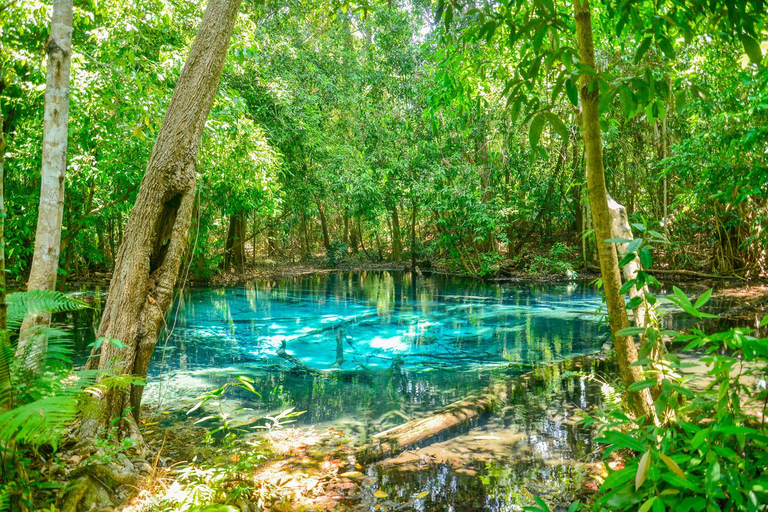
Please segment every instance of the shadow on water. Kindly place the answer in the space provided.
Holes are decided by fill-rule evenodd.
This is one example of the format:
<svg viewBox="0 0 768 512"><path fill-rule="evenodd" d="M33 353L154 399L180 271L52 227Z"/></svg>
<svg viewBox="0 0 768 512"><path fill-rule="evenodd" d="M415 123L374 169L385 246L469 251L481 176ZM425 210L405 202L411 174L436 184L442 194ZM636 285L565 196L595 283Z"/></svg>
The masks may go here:
<svg viewBox="0 0 768 512"><path fill-rule="evenodd" d="M521 510L521 503L531 504L531 494L551 496L550 502L567 505L580 490L587 466L572 463L573 459L588 463L596 454L591 434L575 426L579 417L601 401L600 382L574 377L570 372L595 369L600 375L613 373L582 356L599 352L608 336L596 313L603 301L586 282L550 283L490 283L437 275L413 280L411 273L378 271L323 274L260 281L237 287L185 289L167 318L167 331L161 335L150 366L145 400L150 406L171 412L168 418L179 418L196 397L244 374L253 379L261 397L234 393L225 401L229 412L245 425L292 406L305 412L298 424L338 428L360 440L473 394L502 378L511 383L505 404L479 422L431 441L429 445L364 468L370 482L361 493L346 500L356 510ZM95 308L69 314L82 363L99 321L103 292L86 293ZM314 372L298 371L291 361L279 355L280 346ZM691 322L671 314L666 325L680 330Z"/></svg>

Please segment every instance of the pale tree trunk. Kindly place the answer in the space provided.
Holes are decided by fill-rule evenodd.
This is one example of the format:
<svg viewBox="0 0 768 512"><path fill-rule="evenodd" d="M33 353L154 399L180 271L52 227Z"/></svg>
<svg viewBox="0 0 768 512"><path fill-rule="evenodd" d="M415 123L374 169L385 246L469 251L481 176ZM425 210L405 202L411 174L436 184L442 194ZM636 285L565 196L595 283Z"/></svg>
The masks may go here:
<svg viewBox="0 0 768 512"><path fill-rule="evenodd" d="M609 321L621 376L626 386L645 379L643 369L638 366L630 366L639 359L634 339L630 336L620 336L617 332L629 326L628 318L623 297L620 292L621 279L615 245L605 241L612 238L611 227L611 217L608 205L598 108L599 100L599 92L592 73L583 72L580 77L580 95L583 126L582 133L585 147L587 180L590 204L596 236L596 241ZM579 56L583 64L596 71L594 56L594 45L589 0L574 0L574 16L577 32ZM656 421L653 406L651 392L647 389L640 392L629 393L630 403L635 414Z"/></svg>
<svg viewBox="0 0 768 512"><path fill-rule="evenodd" d="M645 297L649 290L647 284L639 288L632 286L628 293L630 299L638 297L643 299L633 311L635 325L640 328L659 328L659 320L654 310L648 303ZM633 235L626 210L623 206L608 196L608 202L611 214L612 232L614 238L633 239ZM666 371L666 366L663 355L667 353L663 338L659 337L651 350L649 357L652 361L650 366L660 386ZM625 282L635 279L638 273L644 270L640 258L636 257L621 268ZM618 258L623 258L628 252L628 243L616 243ZM640 335L641 345L647 342L647 335Z"/></svg>
<svg viewBox="0 0 768 512"><path fill-rule="evenodd" d="M30 275L27 285L28 290L55 290L59 264L67 154L67 134L69 110L71 49L73 18L73 0L54 0L53 5L50 36L46 45L47 60L40 200L34 251ZM21 334L17 347L17 357L26 357L30 364L35 364L38 357L45 349L45 337L34 336L35 326L50 324L50 314L26 316L20 330Z"/></svg>
<svg viewBox="0 0 768 512"><path fill-rule="evenodd" d="M197 156L204 127L217 89L241 0L211 0L208 4L197 35L179 79L150 158L136 201L125 230L98 333L99 337L108 338L101 346L99 357L90 358L88 368L111 369L113 373L146 377L148 365L167 311L170 305L182 258L186 248L195 195ZM120 389L106 389L103 398L101 424L108 425L110 420L120 417L130 408L133 414L124 414L122 426L134 438L141 439L137 424L143 386L131 386L129 393ZM84 426L84 435L93 435L95 424ZM125 348L119 349L108 339L120 339Z"/></svg>

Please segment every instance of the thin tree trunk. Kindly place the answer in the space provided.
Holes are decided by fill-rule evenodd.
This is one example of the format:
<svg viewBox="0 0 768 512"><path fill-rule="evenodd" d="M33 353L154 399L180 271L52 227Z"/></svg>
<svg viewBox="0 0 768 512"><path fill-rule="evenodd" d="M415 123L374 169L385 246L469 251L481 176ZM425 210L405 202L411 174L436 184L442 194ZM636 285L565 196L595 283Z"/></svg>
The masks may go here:
<svg viewBox="0 0 768 512"><path fill-rule="evenodd" d="M10 362L12 354L12 348L10 344L7 326L6 282L5 263L5 247L4 232L6 212L4 204L4 169L6 144L5 134L3 130L4 122L2 111L0 111L0 412L11 408L12 389L10 375ZM3 67L0 66L0 73Z"/></svg>
<svg viewBox="0 0 768 512"><path fill-rule="evenodd" d="M392 249L392 260L396 262L401 261L402 255L402 243L400 233L400 226L397 205L394 205L391 211L393 244Z"/></svg>
<svg viewBox="0 0 768 512"><path fill-rule="evenodd" d="M357 230L355 222L355 218L353 217L350 222L351 222L349 237L349 243L352 253L357 254L359 250L358 230Z"/></svg>
<svg viewBox="0 0 768 512"><path fill-rule="evenodd" d="M239 212L232 217L232 221L234 224L234 237L232 251L232 263L237 272L243 273L245 269L245 250L246 228L246 216L244 212Z"/></svg>
<svg viewBox="0 0 768 512"><path fill-rule="evenodd" d="M311 252L309 236L307 227L306 216L306 212L302 210L302 227L304 246L304 250L301 259L302 261L307 260L311 257Z"/></svg>
<svg viewBox="0 0 768 512"><path fill-rule="evenodd" d="M349 245L349 217L348 210L345 209L343 216L343 226L344 226L342 238L342 242L347 245Z"/></svg>
<svg viewBox="0 0 768 512"><path fill-rule="evenodd" d="M232 267L232 256L235 234L234 236L235 225L233 216L230 216L225 243L225 247L223 263L223 269L222 269L225 273L230 271Z"/></svg>
<svg viewBox="0 0 768 512"><path fill-rule="evenodd" d="M621 376L627 386L645 379L643 369L639 366L631 366L638 360L635 342L631 336L620 336L617 332L629 326L628 318L623 297L620 292L621 280L615 245L605 240L612 238L611 227L611 217L608 205L598 108L599 100L599 93L592 73L582 72L580 79L580 96L582 109L583 135L587 165L587 181L600 265L608 315ZM579 56L582 64L595 71L594 45L589 0L574 0L574 16L577 32ZM652 396L649 389L638 392L629 393L631 406L636 414L655 421Z"/></svg>
<svg viewBox="0 0 768 512"><path fill-rule="evenodd" d="M416 268L416 224L417 206L416 201L414 198L412 201L411 224L411 241L410 246L412 271L415 272Z"/></svg>
<svg viewBox="0 0 768 512"><path fill-rule="evenodd" d="M69 110L71 47L73 20L73 0L54 0L53 5L50 36L46 45L47 60L40 200L34 252L29 279L27 285L28 290L55 290L59 264L67 157L67 133ZM50 314L28 316L24 319L17 348L17 357L28 356L33 364L45 349L45 337L34 337L40 341L31 346L33 327L50 323Z"/></svg>
<svg viewBox="0 0 768 512"><path fill-rule="evenodd" d="M217 89L241 0L211 0L208 4L197 35L179 79L152 153L133 209L130 215L97 336L107 339L89 363L88 367L110 368L113 373L146 378L148 365L167 311L171 303L182 257L186 249L195 196L197 156L204 127ZM113 419L122 417L123 433L140 440L141 435L136 424L144 386L132 385L129 393L121 388L107 389L102 400L102 425L106 426ZM83 429L86 436L95 434L95 425L89 422ZM125 348L120 349L108 339L120 339Z"/></svg>
<svg viewBox="0 0 768 512"><path fill-rule="evenodd" d="M317 204L319 212L321 224L322 233L323 237L323 243L326 251L330 250L330 239L328 229L327 222L324 210L324 205L317 198Z"/></svg>
<svg viewBox="0 0 768 512"><path fill-rule="evenodd" d="M640 328L659 327L657 315L645 298L649 291L648 286L644 285L639 288L632 286L628 293L629 299L640 298L641 302L633 311L635 325ZM608 201L611 212L612 228L612 234L614 238L632 239L633 235L625 208L609 196ZM667 351L663 338L659 337L651 351L649 357L652 362L649 367L660 386L667 370L663 358ZM635 279L638 273L644 270L640 258L636 257L621 268L625 282ZM616 246L618 257L623 258L628 252L628 243L618 243ZM647 336L640 335L641 346L647 342Z"/></svg>

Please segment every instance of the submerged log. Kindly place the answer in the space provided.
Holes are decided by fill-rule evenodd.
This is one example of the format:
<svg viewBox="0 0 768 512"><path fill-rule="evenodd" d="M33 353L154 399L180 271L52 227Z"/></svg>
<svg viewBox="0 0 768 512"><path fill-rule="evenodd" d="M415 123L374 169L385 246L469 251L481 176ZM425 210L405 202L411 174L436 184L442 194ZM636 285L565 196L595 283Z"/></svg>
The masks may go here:
<svg viewBox="0 0 768 512"><path fill-rule="evenodd" d="M461 426L477 420L494 409L504 397L507 387L507 383L497 383L486 388L479 393L471 395L444 408L428 416L410 421L375 435L357 451L357 459L363 463L369 463L385 458L430 439L453 428Z"/></svg>
<svg viewBox="0 0 768 512"><path fill-rule="evenodd" d="M318 374L318 371L308 366L304 363L297 357L293 355L287 353L286 348L286 342L287 341L283 340L280 347L277 352L278 356L293 364L293 370L298 371L303 373L314 374Z"/></svg>

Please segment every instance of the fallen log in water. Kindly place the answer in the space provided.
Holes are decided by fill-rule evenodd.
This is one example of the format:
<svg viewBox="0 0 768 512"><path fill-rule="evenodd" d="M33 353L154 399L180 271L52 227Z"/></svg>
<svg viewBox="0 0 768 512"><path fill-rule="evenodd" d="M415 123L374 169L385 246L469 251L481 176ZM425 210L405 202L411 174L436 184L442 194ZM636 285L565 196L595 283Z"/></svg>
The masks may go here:
<svg viewBox="0 0 768 512"><path fill-rule="evenodd" d="M357 451L357 459L363 463L373 462L393 455L409 447L428 440L451 429L477 420L485 414L490 412L499 404L506 394L507 384L503 382L491 385L479 393L471 395L423 418L413 420L375 435Z"/></svg>

